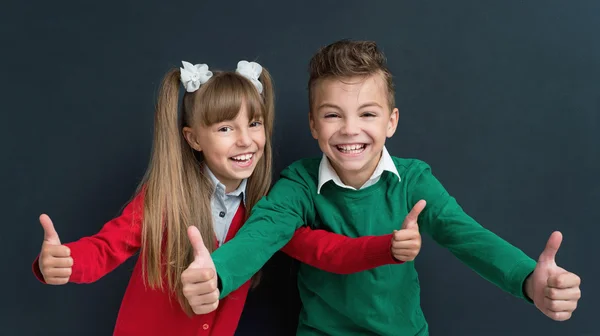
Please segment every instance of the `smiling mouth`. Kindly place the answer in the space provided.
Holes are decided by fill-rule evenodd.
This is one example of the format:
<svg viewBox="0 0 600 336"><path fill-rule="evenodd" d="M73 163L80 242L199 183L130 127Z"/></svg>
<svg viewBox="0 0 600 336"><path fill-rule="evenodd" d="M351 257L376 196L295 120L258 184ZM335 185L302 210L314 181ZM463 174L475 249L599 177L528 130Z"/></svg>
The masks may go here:
<svg viewBox="0 0 600 336"><path fill-rule="evenodd" d="M254 154L252 153L245 153L247 154L243 154L232 157L230 159L234 161L242 163L250 161L253 158Z"/></svg>
<svg viewBox="0 0 600 336"><path fill-rule="evenodd" d="M344 154L359 154L363 152L366 148L369 145L362 143L364 144L349 144L335 145L336 149L340 152Z"/></svg>

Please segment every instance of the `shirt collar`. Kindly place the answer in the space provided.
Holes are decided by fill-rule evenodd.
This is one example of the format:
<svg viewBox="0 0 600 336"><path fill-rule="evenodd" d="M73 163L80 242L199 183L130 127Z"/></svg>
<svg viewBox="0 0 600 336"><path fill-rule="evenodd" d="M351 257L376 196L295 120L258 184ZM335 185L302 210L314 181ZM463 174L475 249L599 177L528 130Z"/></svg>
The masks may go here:
<svg viewBox="0 0 600 336"><path fill-rule="evenodd" d="M336 172L331 165L326 155L323 153L319 168L318 187L317 191L318 195L322 186L329 181L333 181L338 185L342 187L355 190L353 187L345 185L341 180ZM369 181L380 177L384 171L388 171L396 175L401 182L401 178L395 165L390 155L385 146L383 146L382 155L376 168Z"/></svg>
<svg viewBox="0 0 600 336"><path fill-rule="evenodd" d="M243 179L238 188L231 192L226 194L225 193L226 188L216 177L209 168L208 165L204 164L204 170L215 187L214 193L220 197L229 196L234 196L239 197L241 194L244 205L246 204L246 193L247 179Z"/></svg>

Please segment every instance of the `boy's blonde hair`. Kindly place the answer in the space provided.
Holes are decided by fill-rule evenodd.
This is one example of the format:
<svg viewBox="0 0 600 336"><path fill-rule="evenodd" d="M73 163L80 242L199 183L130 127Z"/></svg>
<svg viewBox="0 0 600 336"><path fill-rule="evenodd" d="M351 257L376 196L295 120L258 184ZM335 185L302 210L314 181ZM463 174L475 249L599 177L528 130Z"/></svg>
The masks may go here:
<svg viewBox="0 0 600 336"><path fill-rule="evenodd" d="M388 101L390 112L395 106L395 91L391 73L387 67L385 55L380 51L375 42L369 41L362 41L340 40L320 49L311 59L309 65L309 80L308 84L309 96L309 103L311 111L313 107L314 92L313 92L315 84L322 79L334 78L342 80L352 77L365 77L380 73L386 84L388 92Z"/></svg>

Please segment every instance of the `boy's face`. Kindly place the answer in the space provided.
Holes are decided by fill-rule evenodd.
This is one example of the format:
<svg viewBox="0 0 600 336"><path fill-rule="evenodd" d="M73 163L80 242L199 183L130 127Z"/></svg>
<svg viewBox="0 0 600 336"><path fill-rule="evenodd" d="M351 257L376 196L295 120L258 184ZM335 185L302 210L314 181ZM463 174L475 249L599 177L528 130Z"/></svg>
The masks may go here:
<svg viewBox="0 0 600 336"><path fill-rule="evenodd" d="M309 121L312 135L317 140L322 151L329 159L333 167L344 183L358 188L369 179L378 164L386 138L392 136L396 130L398 119L398 109L389 107L387 97L388 91L384 80L381 75L377 74L364 78L360 77L344 79L335 78L319 80L315 85Z"/></svg>

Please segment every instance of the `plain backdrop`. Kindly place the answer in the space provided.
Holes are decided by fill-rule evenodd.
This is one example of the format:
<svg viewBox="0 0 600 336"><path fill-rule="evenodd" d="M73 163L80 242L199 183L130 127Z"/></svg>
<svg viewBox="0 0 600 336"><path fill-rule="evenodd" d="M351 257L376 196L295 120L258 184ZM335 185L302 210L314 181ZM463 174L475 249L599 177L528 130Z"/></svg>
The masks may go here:
<svg viewBox="0 0 600 336"><path fill-rule="evenodd" d="M482 224L537 259L553 230L561 230L565 237L556 262L581 276L583 297L572 320L560 323L549 320L532 306L507 294L480 277L425 235L422 250L416 261L422 287L422 305L433 335L488 336L513 335L600 335L597 325L598 269L600 134L600 2L591 0L565 1L477 1L455 0L383 1L130 1L5 1L0 11L1 45L0 62L2 110L0 128L2 190L0 197L3 226L0 241L3 251L0 335L110 335L135 257L92 285L44 286L35 279L30 269L43 241L38 214L49 213L63 242L96 233L104 223L119 214L142 176L149 158L157 89L164 72L184 61L209 64L214 69L234 69L239 59L256 60L271 71L276 85L275 174L300 157L321 155L307 125L307 63L317 48L342 38L375 40L386 53L395 80L400 118L398 132L386 145L392 155L423 159L469 214ZM294 262L279 254L268 265L264 285L252 293L238 334L293 335L298 305L294 280Z"/></svg>

